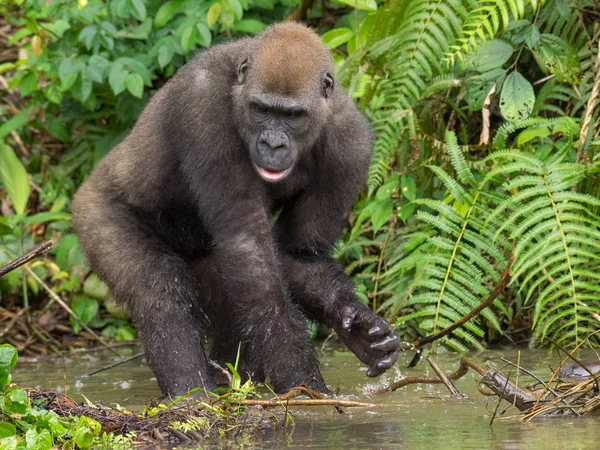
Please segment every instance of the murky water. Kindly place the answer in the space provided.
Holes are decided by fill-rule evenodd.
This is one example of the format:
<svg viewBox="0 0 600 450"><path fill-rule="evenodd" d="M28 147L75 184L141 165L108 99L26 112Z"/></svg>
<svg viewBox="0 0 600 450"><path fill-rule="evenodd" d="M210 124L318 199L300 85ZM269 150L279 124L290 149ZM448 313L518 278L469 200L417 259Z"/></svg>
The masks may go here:
<svg viewBox="0 0 600 450"><path fill-rule="evenodd" d="M283 431L263 433L251 438L228 443L222 442L214 447L275 448L286 447L325 449L359 448L364 449L427 449L431 448L456 449L600 449L600 415L579 418L543 419L528 424L512 419L497 421L490 427L490 419L498 402L493 398L486 398L477 391L476 383L480 376L472 371L456 383L457 388L469 397L462 399L450 398L444 385L412 385L389 394L375 395L375 391L401 376L434 375L425 360L414 369L405 369L412 355L402 355L395 370L376 381L366 378L365 371L352 354L344 351L327 351L321 358L325 378L331 388L340 387L343 398L394 405L375 408L344 408L345 414L340 414L332 407L316 407L294 413L295 425ZM117 360L114 353L104 350L66 358L46 358L35 361L20 361L14 373L14 380L24 386L37 386L62 392L67 388L70 396L81 400L83 395L93 402L116 403L133 410L139 409L148 399L160 395L152 374L142 358L87 378L81 375ZM547 351L525 351L521 352L521 364L544 378L548 378L549 366L556 367L560 358ZM487 360L495 361L501 367L500 356L516 360L517 351L489 352L470 355L474 361L482 365ZM434 356L439 365L447 372L457 370L459 356L447 353ZM127 355L137 353L136 347L118 350ZM517 411L510 407L503 416L512 416ZM504 404L499 411L506 409Z"/></svg>

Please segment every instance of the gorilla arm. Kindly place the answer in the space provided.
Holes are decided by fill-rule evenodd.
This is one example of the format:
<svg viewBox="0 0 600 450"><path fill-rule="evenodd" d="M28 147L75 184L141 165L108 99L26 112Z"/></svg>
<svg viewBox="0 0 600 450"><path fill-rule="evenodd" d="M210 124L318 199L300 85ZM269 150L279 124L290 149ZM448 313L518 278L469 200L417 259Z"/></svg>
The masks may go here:
<svg viewBox="0 0 600 450"><path fill-rule="evenodd" d="M276 226L284 275L293 299L304 311L308 317L332 327L346 345L360 360L369 365L368 376L374 377L380 375L394 364L398 356L399 337L388 322L370 311L355 294L353 281L344 271L341 265L330 257L331 249L340 232L343 218L355 200L363 184L370 157L370 134L364 118L348 103L339 108L346 112L335 114L333 122L329 127L327 141L319 165L320 173L315 175L314 184L293 203L283 208Z"/></svg>

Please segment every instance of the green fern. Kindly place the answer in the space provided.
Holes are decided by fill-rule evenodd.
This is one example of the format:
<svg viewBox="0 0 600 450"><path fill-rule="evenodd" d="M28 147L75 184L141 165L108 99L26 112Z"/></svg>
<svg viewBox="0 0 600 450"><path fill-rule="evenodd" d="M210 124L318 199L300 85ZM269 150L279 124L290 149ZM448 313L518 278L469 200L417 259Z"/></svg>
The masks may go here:
<svg viewBox="0 0 600 450"><path fill-rule="evenodd" d="M462 27L462 34L446 55L448 62L453 65L457 59L461 59L472 51L476 49L480 40L484 42L488 39L495 37L502 27L506 29L511 22L521 19L524 15L528 3L535 11L543 1L533 0L478 0L474 5L469 8L469 15L466 19Z"/></svg>
<svg viewBox="0 0 600 450"><path fill-rule="evenodd" d="M410 275L414 277L407 287L410 293L400 306L391 304L395 299L390 299L384 306L408 309L408 313L401 316L399 323L406 323L418 318L421 333L428 334L448 326L465 315L487 297L495 285L510 253L509 243L492 242L493 230L485 225L485 218L492 212L489 197L482 198L483 181L477 181L458 145L454 133L448 131L446 138L449 155L458 180L454 180L442 167L431 166L432 171L442 180L449 194L445 200L417 199L415 203L422 205L423 209L418 211L418 218L429 227L430 232L425 242L407 257L392 265L383 278L383 285L389 279L397 283L399 273L401 280ZM469 347L482 348L485 335L484 329L474 321L469 321L444 342L456 350L465 350ZM493 311L487 308L482 314L488 325L501 332L500 323ZM497 203L500 199L496 198L492 204Z"/></svg>
<svg viewBox="0 0 600 450"><path fill-rule="evenodd" d="M589 169L584 165L569 162L570 152L573 148L573 135L577 134L577 127L570 118L563 118L550 121L533 120L503 128L495 143L504 142L508 133L529 125L526 130L545 124L555 132L561 131L563 138L557 141L554 152L544 157L525 153L518 150L501 150L488 157L496 165L487 178L505 177L504 190L511 193L510 198L498 206L488 220L495 223L499 217L503 217L503 225L497 230L496 235L507 229L515 243L515 262L512 269L513 282L524 295L526 304L534 302L534 343L548 336L557 344L576 345L598 328L600 304L600 217L593 212L600 204L600 199L576 191L577 186L584 178Z"/></svg>

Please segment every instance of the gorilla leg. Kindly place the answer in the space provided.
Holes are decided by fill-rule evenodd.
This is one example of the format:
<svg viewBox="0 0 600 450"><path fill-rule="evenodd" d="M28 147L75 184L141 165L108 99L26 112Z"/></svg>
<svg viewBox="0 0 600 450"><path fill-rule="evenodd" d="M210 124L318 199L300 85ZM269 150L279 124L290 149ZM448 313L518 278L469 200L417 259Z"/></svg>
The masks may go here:
<svg viewBox="0 0 600 450"><path fill-rule="evenodd" d="M152 229L128 206L96 189L94 193L88 192L89 182L80 190L73 203L75 224L80 240L92 267L109 286L116 300L127 305L139 330L148 362L155 374L160 388L164 395L177 396L197 387L215 388L212 379L207 378L207 363L202 347L203 340L196 320L200 287L189 266L153 233Z"/></svg>
<svg viewBox="0 0 600 450"><path fill-rule="evenodd" d="M270 303L266 297L259 302L248 302L246 298L252 296L250 292L233 292L227 279L218 272L214 256L207 256L194 264L194 270L202 286L210 286L208 298L203 307L203 313L208 321L207 331L213 342L210 357L224 367L226 363L234 363L240 348L240 358L238 370L243 379L251 379L256 382L262 382L269 378L275 392L283 393L295 386L303 384L322 392L328 392L319 370L319 364L308 334L303 313L284 295ZM232 273L248 274L252 272L252 268L247 266L239 266ZM266 284L267 280L256 279L253 283ZM235 266L236 258L231 258L231 265Z"/></svg>

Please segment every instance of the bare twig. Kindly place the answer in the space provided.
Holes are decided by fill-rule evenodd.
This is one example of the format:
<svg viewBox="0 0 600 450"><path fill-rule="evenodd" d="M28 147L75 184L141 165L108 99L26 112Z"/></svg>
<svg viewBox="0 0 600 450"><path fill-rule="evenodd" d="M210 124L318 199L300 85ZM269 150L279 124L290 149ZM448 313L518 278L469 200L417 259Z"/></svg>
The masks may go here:
<svg viewBox="0 0 600 450"><path fill-rule="evenodd" d="M113 368L143 356L146 352L139 352L139 353L106 366L97 369L87 373L82 376L87 377L88 377L96 374Z"/></svg>
<svg viewBox="0 0 600 450"><path fill-rule="evenodd" d="M445 384L448 389L454 397L461 397L461 395L457 388L453 384L451 379L444 373L431 356L428 356L426 359L427 361L443 383Z"/></svg>
<svg viewBox="0 0 600 450"><path fill-rule="evenodd" d="M598 47L598 54L594 66L594 70L591 72L596 74L593 87L587 103L584 118L581 127L579 143L579 149L578 147L576 162L579 163L583 162L586 156L584 150L585 144L589 129L590 124L592 120L594 111L596 107L598 97L600 93L600 41Z"/></svg>
<svg viewBox="0 0 600 450"><path fill-rule="evenodd" d="M39 257L50 250L53 247L54 243L53 241L48 241L28 252L22 256L10 262L6 265L0 268L0 277L29 262L34 259Z"/></svg>
<svg viewBox="0 0 600 450"><path fill-rule="evenodd" d="M310 399L288 400L282 401L278 399L274 399L272 400L246 400L238 402L231 402L234 404L249 406L276 407L287 406L323 406L358 407L371 407L390 406L388 405L351 401L331 399Z"/></svg>
<svg viewBox="0 0 600 450"><path fill-rule="evenodd" d="M490 294L487 299L460 319L448 327L438 332L410 343L401 344L399 347L401 351L409 350L417 348L435 341L450 333L478 315L481 311L490 305L504 289L509 282L511 278L510 270L515 258L514 254L511 255L506 267L493 291Z"/></svg>
<svg viewBox="0 0 600 450"><path fill-rule="evenodd" d="M55 301L72 317L90 334L99 342L106 347L111 349L115 353L120 356L123 356L115 350L110 348L109 344L85 324L57 294L42 280L38 277L36 273L28 267L25 268L29 275L33 277L51 297Z"/></svg>
<svg viewBox="0 0 600 450"><path fill-rule="evenodd" d="M444 382L438 377L427 377L405 377L393 383L389 386L376 392L379 394L390 391L393 391L401 387L411 384L439 384ZM448 380L456 381L462 377L467 373L469 368L472 368L481 374L485 373L485 370L467 358L463 356L460 361L460 366L455 372L448 374L444 374Z"/></svg>
<svg viewBox="0 0 600 450"><path fill-rule="evenodd" d="M4 337L13 327L18 321L27 310L28 312L28 308L22 308L15 314L13 316L10 321L6 326L0 333L0 338Z"/></svg>

